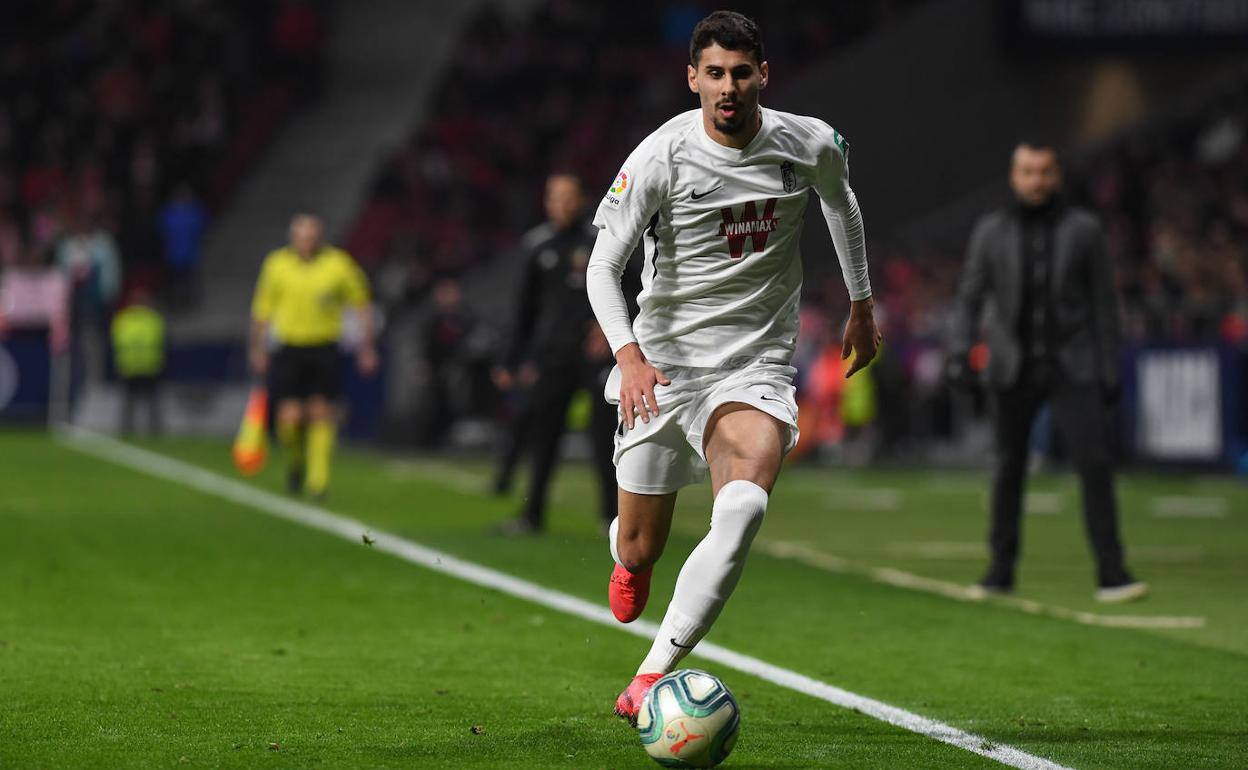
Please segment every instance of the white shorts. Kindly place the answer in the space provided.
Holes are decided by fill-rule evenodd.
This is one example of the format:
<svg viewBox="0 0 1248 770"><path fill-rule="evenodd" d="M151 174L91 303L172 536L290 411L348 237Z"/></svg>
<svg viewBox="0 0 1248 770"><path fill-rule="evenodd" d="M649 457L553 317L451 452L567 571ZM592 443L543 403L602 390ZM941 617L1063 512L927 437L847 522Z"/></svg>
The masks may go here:
<svg viewBox="0 0 1248 770"><path fill-rule="evenodd" d="M621 421L615 435L614 459L618 486L636 494L666 494L703 479L707 470L703 444L705 427L713 412L721 405L734 402L746 404L774 417L789 428L784 453L789 452L798 442L797 411L793 381L796 369L782 361L756 360L736 361L715 369L653 364L671 380L671 385L655 387L660 414L646 423L637 418L631 430ZM617 365L612 371L603 390L608 403L618 405L621 374Z"/></svg>

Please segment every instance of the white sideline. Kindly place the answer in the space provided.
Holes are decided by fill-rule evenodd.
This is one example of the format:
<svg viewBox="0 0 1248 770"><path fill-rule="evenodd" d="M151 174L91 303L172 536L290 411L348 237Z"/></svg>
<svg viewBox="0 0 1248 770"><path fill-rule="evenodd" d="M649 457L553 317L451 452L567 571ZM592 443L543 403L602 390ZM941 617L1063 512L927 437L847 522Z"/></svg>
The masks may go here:
<svg viewBox="0 0 1248 770"><path fill-rule="evenodd" d="M435 571L650 640L657 631L657 625L642 620L620 625L606 607L470 562L373 528L359 521L277 495L199 467L92 432L67 426L57 433L63 444L101 459L357 543L368 533L374 548ZM826 683L703 640L697 648L696 655L800 693L808 695L1022 770L1066 770L1070 768L948 725Z"/></svg>
<svg viewBox="0 0 1248 770"><path fill-rule="evenodd" d="M1197 629L1206 626L1206 618L1202 616L1167 616L1103 614L1077 610L1013 596L984 597L976 593L970 586L923 576L888 567L875 567L857 564L837 556L819 551L801 543L784 541L755 541L754 549L776 558L790 560L833 573L855 575L892 586L935 594L966 602L986 602L1032 614L1073 621L1084 625L1119 628L1148 629Z"/></svg>

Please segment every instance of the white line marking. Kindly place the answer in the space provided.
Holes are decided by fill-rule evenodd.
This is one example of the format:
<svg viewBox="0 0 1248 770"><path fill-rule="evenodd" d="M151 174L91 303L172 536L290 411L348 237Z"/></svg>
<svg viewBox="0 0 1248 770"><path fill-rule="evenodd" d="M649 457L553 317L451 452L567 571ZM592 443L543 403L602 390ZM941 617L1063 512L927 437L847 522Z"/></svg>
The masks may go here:
<svg viewBox="0 0 1248 770"><path fill-rule="evenodd" d="M1152 516L1160 518L1223 518L1227 516L1229 511L1228 500L1223 497L1165 496L1159 496L1152 501Z"/></svg>
<svg viewBox="0 0 1248 770"><path fill-rule="evenodd" d="M495 590L650 640L659 631L656 624L639 620L627 625L619 624L606 607L452 556L315 506L288 499L224 477L214 472L81 429L66 428L59 434L64 444L100 459L203 492L358 544L365 532L374 539L373 548L464 581ZM705 641L699 643L696 655L773 683L845 708L853 709L876 719L1023 770L1070 770L1065 766L936 721Z"/></svg>
<svg viewBox="0 0 1248 770"><path fill-rule="evenodd" d="M898 557L956 561L981 560L987 555L987 547L984 542L954 541L897 541L889 544L887 549L889 553ZM1194 546L1131 545L1130 552L1133 561L1139 563L1199 563L1206 555L1206 549Z"/></svg>
<svg viewBox="0 0 1248 770"><path fill-rule="evenodd" d="M989 602L1028 613L1073 621L1086 625L1108 627L1158 629L1188 629L1205 627L1206 618L1187 616L1148 616L1100 614L1043 604L1032 600L1009 596L984 597L969 586L922 576L887 567L876 567L856 564L840 557L818 551L800 543L777 541L755 541L754 548L773 557L791 560L831 572L861 576L880 583L940 595L960 601L975 602Z"/></svg>

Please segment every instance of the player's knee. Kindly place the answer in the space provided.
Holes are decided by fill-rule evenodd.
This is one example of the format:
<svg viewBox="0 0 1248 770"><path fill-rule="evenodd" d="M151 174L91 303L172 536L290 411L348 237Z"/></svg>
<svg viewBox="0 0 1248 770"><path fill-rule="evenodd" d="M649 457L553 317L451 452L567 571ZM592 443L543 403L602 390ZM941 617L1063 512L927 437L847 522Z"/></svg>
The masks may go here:
<svg viewBox="0 0 1248 770"><path fill-rule="evenodd" d="M279 405L277 416L277 421L282 424L292 425L296 425L302 421L304 416L302 406L297 402L284 402Z"/></svg>
<svg viewBox="0 0 1248 770"><path fill-rule="evenodd" d="M307 417L310 421L322 421L330 419L332 412L331 406L327 400L320 398L314 398L309 400L306 411Z"/></svg>
<svg viewBox="0 0 1248 770"><path fill-rule="evenodd" d="M734 480L724 485L715 499L712 515L712 528L737 536L744 542L749 542L760 528L766 512L769 497L767 491L757 484L747 480Z"/></svg>
<svg viewBox="0 0 1248 770"><path fill-rule="evenodd" d="M617 537L616 548L621 565L630 572L641 572L651 567L657 562L663 551L663 544L659 539L646 537L641 532L627 533L621 531Z"/></svg>

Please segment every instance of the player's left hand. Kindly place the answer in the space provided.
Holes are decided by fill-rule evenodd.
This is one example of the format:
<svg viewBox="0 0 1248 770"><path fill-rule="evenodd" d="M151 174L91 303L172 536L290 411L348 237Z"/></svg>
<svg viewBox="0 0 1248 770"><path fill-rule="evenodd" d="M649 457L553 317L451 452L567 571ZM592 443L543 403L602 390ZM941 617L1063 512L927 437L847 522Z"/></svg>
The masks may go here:
<svg viewBox="0 0 1248 770"><path fill-rule="evenodd" d="M368 345L360 348L357 353L356 360L357 368L360 374L365 377L370 377L377 372L379 364L379 359L375 347Z"/></svg>
<svg viewBox="0 0 1248 770"><path fill-rule="evenodd" d="M848 359L852 352L854 358L851 366L845 375L847 379L870 364L875 357L882 342L882 336L877 327L874 319L872 298L868 298L851 302L851 311L844 335L842 351L842 360Z"/></svg>

